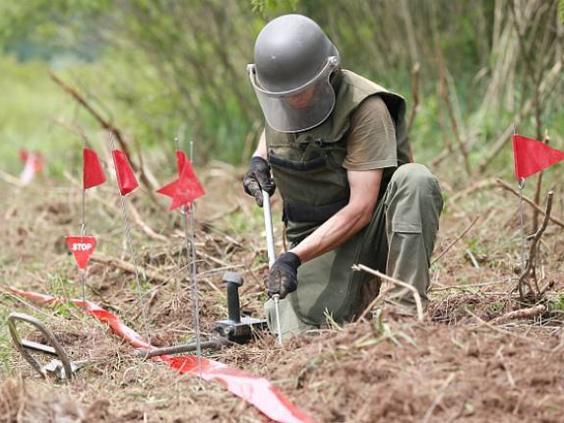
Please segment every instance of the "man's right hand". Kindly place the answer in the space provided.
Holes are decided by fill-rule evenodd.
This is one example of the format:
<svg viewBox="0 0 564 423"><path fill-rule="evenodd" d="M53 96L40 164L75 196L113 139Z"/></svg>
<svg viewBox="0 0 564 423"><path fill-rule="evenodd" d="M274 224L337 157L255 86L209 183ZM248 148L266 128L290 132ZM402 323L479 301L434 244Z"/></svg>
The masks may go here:
<svg viewBox="0 0 564 423"><path fill-rule="evenodd" d="M271 195L275 193L275 184L270 174L270 167L267 161L261 157L255 155L251 160L249 169L243 180L243 185L246 193L254 197L257 204L261 207L263 206L263 198L262 189Z"/></svg>

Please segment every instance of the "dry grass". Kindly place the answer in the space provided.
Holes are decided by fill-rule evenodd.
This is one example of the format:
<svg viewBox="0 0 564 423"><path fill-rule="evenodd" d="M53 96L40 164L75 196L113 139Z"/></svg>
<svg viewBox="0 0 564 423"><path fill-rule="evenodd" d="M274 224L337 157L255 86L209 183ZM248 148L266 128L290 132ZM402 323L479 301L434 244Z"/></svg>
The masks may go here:
<svg viewBox="0 0 564 423"><path fill-rule="evenodd" d="M211 357L269 378L293 401L322 421L370 422L375 421L562 421L564 417L564 358L563 311L564 237L561 229L549 225L539 252L541 285L552 283L544 302L550 311L532 320L512 320L494 327L488 321L522 306L509 293L516 282L515 268L519 243L515 198L487 188L447 204L436 252L448 247L479 214L480 220L433 267L432 301L424 323L388 318L359 322L290 341L280 349L269 335L251 344L217 351ZM89 358L92 362L68 386L40 380L10 347L7 337L0 333L0 391L0 421L52 421L58 413L68 413L70 421L264 421L264 417L219 386L191 378L179 378L166 367L133 357L130 348L108 333L107 329L65 303L46 309L36 309L4 293L0 298L0 319L15 309L39 316L60 337L73 359ZM206 170L204 179L209 195L198 205L196 241L204 333L209 334L214 321L227 315L221 277L224 270L242 271L246 282L241 291L243 309L261 316L266 266L260 211L240 194L237 170L214 164ZM54 188L49 180L22 190L1 186L7 206L0 215L0 284L66 296L79 296L76 271L62 240L65 235L78 231L79 189ZM133 202L145 224L168 240L151 239L138 225L134 225L133 240L141 266L162 277L143 283L152 343L165 346L191 339L191 307L180 218L143 202L142 193L133 194ZM88 297L119 314L130 326L142 331L142 320L135 292L133 275L117 268L97 263L90 265ZM100 253L124 260L118 204L110 185L88 196L87 226L99 237ZM553 212L561 217L561 204ZM279 225L275 237L281 238Z"/></svg>

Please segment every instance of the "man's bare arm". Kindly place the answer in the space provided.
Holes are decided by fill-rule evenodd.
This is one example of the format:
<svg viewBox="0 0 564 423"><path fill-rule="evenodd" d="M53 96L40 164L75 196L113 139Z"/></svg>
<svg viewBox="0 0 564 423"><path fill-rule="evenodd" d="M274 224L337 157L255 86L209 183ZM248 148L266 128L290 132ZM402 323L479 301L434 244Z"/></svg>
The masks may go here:
<svg viewBox="0 0 564 423"><path fill-rule="evenodd" d="M337 247L351 238L370 222L377 202L383 171L379 170L354 171L350 170L347 172L350 188L350 198L348 204L329 219L290 251L297 255L303 263Z"/></svg>
<svg viewBox="0 0 564 423"><path fill-rule="evenodd" d="M265 133L264 128L262 132L263 133L261 133L257 147L253 155L253 157L257 156L261 157L264 159L268 158L267 157L267 151Z"/></svg>

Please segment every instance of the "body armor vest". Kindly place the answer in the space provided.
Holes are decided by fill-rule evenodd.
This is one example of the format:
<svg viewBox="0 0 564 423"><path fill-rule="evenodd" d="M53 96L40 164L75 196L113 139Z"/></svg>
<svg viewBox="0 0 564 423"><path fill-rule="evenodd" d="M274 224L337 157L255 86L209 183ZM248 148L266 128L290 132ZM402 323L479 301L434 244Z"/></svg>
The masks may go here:
<svg viewBox="0 0 564 423"><path fill-rule="evenodd" d="M346 142L350 127L350 118L359 105L367 98L374 95L379 95L385 103L394 122L396 131L398 165L411 161L408 142L405 132L405 102L402 97L350 71L340 69L334 76L332 82L336 95L336 103L333 111L327 120L313 129L297 133L281 133L266 125L265 132L269 160L275 181L284 202L284 219L287 231L287 238L291 244L297 244L320 225L348 203L350 191L346 170L342 165L346 155ZM394 169L392 169L385 172L380 193L383 193Z"/></svg>

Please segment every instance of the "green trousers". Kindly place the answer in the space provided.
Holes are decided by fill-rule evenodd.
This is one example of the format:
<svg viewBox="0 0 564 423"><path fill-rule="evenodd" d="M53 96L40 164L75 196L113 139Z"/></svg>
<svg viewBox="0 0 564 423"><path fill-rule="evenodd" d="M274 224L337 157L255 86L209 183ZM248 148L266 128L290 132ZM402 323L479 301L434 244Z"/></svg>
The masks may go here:
<svg viewBox="0 0 564 423"><path fill-rule="evenodd" d="M364 264L414 287L418 292L425 308L428 302L427 295L430 280L429 273L430 261L439 225L439 218L443 205L443 201L438 181L424 165L411 163L400 166L391 177L383 197L379 200L370 224L352 238L334 250L303 264L298 270L298 289L279 302L281 330L284 338L312 329L323 327L329 319L339 323L354 320L379 293L380 280L365 272L354 272L351 268L353 264ZM407 311L416 309L413 294L408 290L397 287L393 296ZM273 302L269 300L264 306L271 331L276 334L277 325Z"/></svg>

